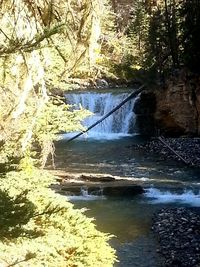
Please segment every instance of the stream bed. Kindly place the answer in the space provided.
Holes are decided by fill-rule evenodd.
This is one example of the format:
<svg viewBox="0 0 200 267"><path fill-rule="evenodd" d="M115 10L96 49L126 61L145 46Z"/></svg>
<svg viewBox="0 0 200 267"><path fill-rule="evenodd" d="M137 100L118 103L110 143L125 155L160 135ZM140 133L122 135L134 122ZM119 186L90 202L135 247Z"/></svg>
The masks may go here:
<svg viewBox="0 0 200 267"><path fill-rule="evenodd" d="M74 173L94 173L109 174L126 177L142 185L145 189L145 193L131 198L109 197L105 197L102 195L89 195L84 190L80 196L69 196L68 199L74 204L75 208L87 208L86 215L95 219L96 227L101 231L113 234L115 236L111 241L112 246L116 248L119 260L116 266L125 267L157 267L161 266L162 259L156 251L158 244L151 231L152 219L154 213L158 210L164 207L189 206L200 207L200 177L199 170L186 167L174 161L163 161L156 155L149 155L148 150L146 153L132 149L132 144L145 142L145 139L138 136L120 137L116 139L98 139L85 137L67 144L67 135L65 138L56 143L56 156L55 161L57 169L63 170Z"/></svg>

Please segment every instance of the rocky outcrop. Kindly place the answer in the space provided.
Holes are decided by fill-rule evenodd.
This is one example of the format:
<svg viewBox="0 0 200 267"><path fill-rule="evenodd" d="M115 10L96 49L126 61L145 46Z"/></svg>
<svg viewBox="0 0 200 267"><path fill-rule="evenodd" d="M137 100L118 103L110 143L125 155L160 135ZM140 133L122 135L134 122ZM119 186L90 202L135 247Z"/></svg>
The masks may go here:
<svg viewBox="0 0 200 267"><path fill-rule="evenodd" d="M142 135L161 135L173 137L177 137L185 135L196 136L200 136L200 76L188 72L188 71L183 70L176 74L169 78L164 88L163 86L154 90L143 91L135 104L134 111L136 115L136 127L138 132Z"/></svg>
<svg viewBox="0 0 200 267"><path fill-rule="evenodd" d="M181 71L176 77L172 77L168 82L165 89L161 89L157 91L156 96L157 107L156 112L154 117L157 127L163 135L171 136L190 135L195 136L200 134L200 77L196 75L189 73L186 71Z"/></svg>

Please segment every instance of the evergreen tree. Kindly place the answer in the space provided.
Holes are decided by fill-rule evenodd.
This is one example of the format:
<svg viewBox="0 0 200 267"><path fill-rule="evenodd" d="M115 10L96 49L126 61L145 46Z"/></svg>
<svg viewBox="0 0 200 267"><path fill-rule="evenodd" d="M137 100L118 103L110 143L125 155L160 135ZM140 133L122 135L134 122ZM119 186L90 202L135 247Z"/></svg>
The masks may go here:
<svg viewBox="0 0 200 267"><path fill-rule="evenodd" d="M182 46L183 50L181 54L183 59L183 64L184 64L192 70L196 72L200 72L200 68L199 64L200 60L200 52L199 48L200 40L200 2L195 0L186 0L188 1L183 1L181 8L180 14L181 22L181 30Z"/></svg>
<svg viewBox="0 0 200 267"><path fill-rule="evenodd" d="M50 89L54 86L62 86L62 80L79 71L85 64L87 73L92 72L96 63L96 51L98 44L102 2L97 0L73 1L48 0L28 1L24 0L14 1L4 1L0 2L0 95L0 164L5 168L0 170L0 205L1 209L0 226L0 266L50 266L75 266L79 267L90 266L112 266L115 260L114 250L108 245L109 235L103 234L96 230L92 220L85 217L82 211L75 210L65 197L57 194L50 189L51 184L57 182L49 173L35 167L44 167L49 154L54 152L53 140L57 140L59 133L84 129L80 121L91 113L80 109L71 112L62 97L53 95Z"/></svg>

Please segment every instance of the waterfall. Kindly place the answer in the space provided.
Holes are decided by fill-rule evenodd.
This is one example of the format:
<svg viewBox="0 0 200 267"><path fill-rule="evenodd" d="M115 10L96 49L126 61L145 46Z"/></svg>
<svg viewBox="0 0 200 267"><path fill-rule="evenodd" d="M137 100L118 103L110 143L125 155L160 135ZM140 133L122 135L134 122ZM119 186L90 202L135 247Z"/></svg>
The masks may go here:
<svg viewBox="0 0 200 267"><path fill-rule="evenodd" d="M65 95L67 103L72 104L74 109L79 109L80 105L84 108L90 110L93 114L93 115L85 119L83 123L84 127L88 127L101 118L115 107L127 97L130 93L120 93L118 94L110 92L106 93L102 92L84 92L82 93L69 93ZM102 122L89 131L88 135L93 138L100 139L105 139L119 138L125 136L129 136L134 134L134 129L135 115L133 111L135 100L134 98L129 101Z"/></svg>

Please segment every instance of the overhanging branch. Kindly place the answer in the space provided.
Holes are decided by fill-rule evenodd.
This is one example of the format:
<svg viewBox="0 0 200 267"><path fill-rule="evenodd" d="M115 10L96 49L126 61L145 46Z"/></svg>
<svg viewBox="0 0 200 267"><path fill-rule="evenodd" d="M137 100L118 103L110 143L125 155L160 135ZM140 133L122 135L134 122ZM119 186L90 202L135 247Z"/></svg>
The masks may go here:
<svg viewBox="0 0 200 267"><path fill-rule="evenodd" d="M59 24L61 25L56 25L54 28L46 30L44 30L43 34L39 35L41 36L36 37L24 44L20 43L20 41L19 40L11 41L15 44L14 45L7 48L1 47L0 48L0 57L3 56L10 54L13 54L20 51L26 52L30 52L36 49L44 40L49 38L54 35L60 32L65 24ZM10 39L8 38L6 39L10 41ZM2 31L1 28L0 31Z"/></svg>

